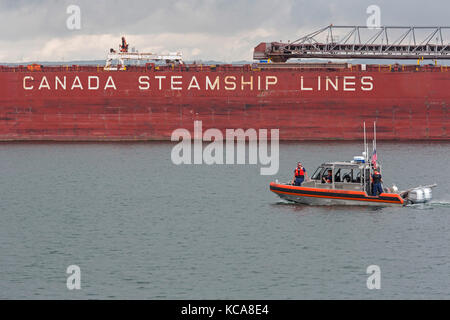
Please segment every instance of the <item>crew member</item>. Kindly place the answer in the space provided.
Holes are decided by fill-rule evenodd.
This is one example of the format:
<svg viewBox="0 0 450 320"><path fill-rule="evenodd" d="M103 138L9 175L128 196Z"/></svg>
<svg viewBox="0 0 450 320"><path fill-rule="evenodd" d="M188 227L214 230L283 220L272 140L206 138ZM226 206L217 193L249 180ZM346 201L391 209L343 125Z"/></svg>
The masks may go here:
<svg viewBox="0 0 450 320"><path fill-rule="evenodd" d="M301 186L302 182L303 183L305 179L305 176L307 180L307 174L305 169L300 162L298 162L297 167L294 171L294 177L292 183L293 185L297 186Z"/></svg>
<svg viewBox="0 0 450 320"><path fill-rule="evenodd" d="M328 175L324 177L323 176L322 182L325 183L332 183L332 171L330 168L328 171Z"/></svg>
<svg viewBox="0 0 450 320"><path fill-rule="evenodd" d="M375 170L372 176L372 184L373 182L372 194L373 196L377 196L379 194L383 193L382 184L382 179L381 175L378 170Z"/></svg>

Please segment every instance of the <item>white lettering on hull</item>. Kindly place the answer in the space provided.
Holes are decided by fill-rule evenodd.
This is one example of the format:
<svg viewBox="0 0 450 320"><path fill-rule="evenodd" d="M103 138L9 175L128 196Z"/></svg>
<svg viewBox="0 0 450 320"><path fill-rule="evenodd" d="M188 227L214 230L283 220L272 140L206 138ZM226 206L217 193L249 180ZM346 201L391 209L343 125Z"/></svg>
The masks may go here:
<svg viewBox="0 0 450 320"><path fill-rule="evenodd" d="M194 88L200 90L200 87L196 77L194 75L191 80L187 89L188 90L190 90Z"/></svg>
<svg viewBox="0 0 450 320"><path fill-rule="evenodd" d="M99 78L95 76L89 76L88 79L88 90L98 90L99 88ZM92 80L96 81L95 82L95 84L93 84Z"/></svg>
<svg viewBox="0 0 450 320"><path fill-rule="evenodd" d="M83 90L83 87L80 80L78 76L76 76L74 80L72 85L71 90L73 90L77 88Z"/></svg>
<svg viewBox="0 0 450 320"><path fill-rule="evenodd" d="M113 80L112 76L109 76L105 85L104 90L107 90L109 88L116 90L117 90L117 89Z"/></svg>
<svg viewBox="0 0 450 320"><path fill-rule="evenodd" d="M44 76L41 80L39 87L38 91L39 90L40 90L44 88L45 88L49 90L50 90L50 86L49 85L46 77Z"/></svg>
<svg viewBox="0 0 450 320"><path fill-rule="evenodd" d="M213 76L207 75L204 77L197 75L190 76L178 75L169 76L163 75L158 75L152 76L144 75L137 77L137 89L141 91L158 90L170 90L177 91L184 90L191 91L189 90L203 91L201 90L216 91L222 90L229 91L258 91L279 89L282 90L294 90L297 85L297 90L301 92L311 92L325 91L338 92L373 91L374 87L374 80L372 76L364 76L360 77L348 75L340 76L318 76L310 77L305 74L299 76L299 83L291 83L286 80L282 88L277 87L279 80L277 76L263 76L257 75L243 76L226 75L222 76L218 75ZM49 91L53 90L74 91L90 90L94 91L101 90L118 90L113 76L109 76L105 79L101 79L97 76L86 76L76 75L75 77L63 76L56 76L52 77L45 75L37 79L33 76L28 75L23 77L22 85L24 90L32 90Z"/></svg>
<svg viewBox="0 0 450 320"><path fill-rule="evenodd" d="M66 90L66 77L63 77L63 79L61 82L60 78L56 76L55 79L55 90L58 90L58 85L64 90Z"/></svg>
<svg viewBox="0 0 450 320"><path fill-rule="evenodd" d="M27 85L27 82L28 80L33 81L34 79L33 77L29 76L25 76L23 79L23 89L26 90L31 90L33 89L33 85Z"/></svg>
<svg viewBox="0 0 450 320"><path fill-rule="evenodd" d="M150 89L150 77L146 76L140 76L138 80L139 82L139 89L142 90L146 90Z"/></svg>
<svg viewBox="0 0 450 320"><path fill-rule="evenodd" d="M342 89L345 91L355 91L355 83L354 81L356 77L352 76L344 76L343 85L344 88Z"/></svg>
<svg viewBox="0 0 450 320"><path fill-rule="evenodd" d="M300 76L300 91L307 91L311 92L320 91L334 91L338 92L339 91L354 92L358 90L365 91L372 91L374 88L373 80L374 80L372 76L363 76L358 80L356 76L344 76L340 77L336 76L334 78L327 76L323 79L323 77L319 76L311 78L307 78L303 76Z"/></svg>
<svg viewBox="0 0 450 320"><path fill-rule="evenodd" d="M219 81L220 77L218 76L217 75L214 81L214 83L211 83L209 76L206 76L206 90L219 90L220 86L219 85L220 82Z"/></svg>
<svg viewBox="0 0 450 320"><path fill-rule="evenodd" d="M364 91L372 91L374 86L373 85L373 77L369 76L365 76L361 78L361 89Z"/></svg>
<svg viewBox="0 0 450 320"><path fill-rule="evenodd" d="M23 90L35 90L33 89L41 90L47 89L48 90L67 90L67 86L68 80L66 76L55 76L54 79L48 79L47 76L43 76L40 80L36 79L39 84L36 88L33 83L35 80L33 76L25 76L23 79ZM100 84L101 82L99 76L89 76L85 79L81 79L79 76L75 76L75 78L69 82L70 88L69 90L84 90L86 86L87 90L100 90ZM105 90L110 89L117 90L113 77L109 75L103 88Z"/></svg>
<svg viewBox="0 0 450 320"><path fill-rule="evenodd" d="M181 84L182 86L182 81L178 81L178 79L182 79L182 76L171 76L171 89L174 90L182 90Z"/></svg>
<svg viewBox="0 0 450 320"><path fill-rule="evenodd" d="M305 87L304 84L304 78L305 77L301 76L301 91L310 91L314 90L310 87Z"/></svg>

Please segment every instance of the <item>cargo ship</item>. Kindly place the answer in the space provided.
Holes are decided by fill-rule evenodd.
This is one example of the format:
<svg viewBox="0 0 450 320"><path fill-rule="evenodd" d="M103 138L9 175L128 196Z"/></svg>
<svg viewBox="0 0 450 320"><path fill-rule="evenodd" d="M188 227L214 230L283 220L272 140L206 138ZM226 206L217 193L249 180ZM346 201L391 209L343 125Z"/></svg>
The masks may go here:
<svg viewBox="0 0 450 320"><path fill-rule="evenodd" d="M428 43L420 43L416 45L360 43L356 46L330 39L328 43L311 42L315 37L310 35L291 43L272 42L259 44L254 50L255 63L243 65L220 64L216 65L185 64L180 53L161 55L149 53L130 52L124 37L118 51L111 49L105 66L72 65L44 66L38 64L11 66L0 66L0 141L50 140L55 141L95 141L170 140L172 132L179 127L193 131L195 120L201 120L203 129L216 128L224 131L229 128L279 129L280 140L352 140L359 135L362 121L377 121L379 140L449 140L450 68L444 65L419 63L424 59L450 59L449 44L435 45ZM351 64L347 62L304 62L306 58L417 59L419 64ZM126 64L132 60L146 62L140 65ZM292 58L301 58L300 62L288 62Z"/></svg>

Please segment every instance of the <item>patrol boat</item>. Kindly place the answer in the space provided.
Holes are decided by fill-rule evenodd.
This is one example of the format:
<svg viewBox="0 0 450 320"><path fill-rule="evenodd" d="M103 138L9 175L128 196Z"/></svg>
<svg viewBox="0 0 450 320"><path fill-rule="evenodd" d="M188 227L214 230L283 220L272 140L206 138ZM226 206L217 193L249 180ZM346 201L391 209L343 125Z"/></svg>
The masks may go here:
<svg viewBox="0 0 450 320"><path fill-rule="evenodd" d="M383 187L383 192L376 196L372 196L373 186L371 182L372 173L376 170L381 174L382 170L381 164L377 163L376 148L376 131L374 123L374 131L373 154L369 162L365 130L365 123L364 126L364 151L361 156L355 156L352 161L334 162L326 162L321 164L315 171L310 180L303 182L301 186L296 186L291 183L270 182L270 191L275 193L283 199L298 203L312 205L354 205L377 206L402 206L412 203L422 203L429 202L432 198L432 189L437 184L415 187L400 192L394 184L391 188ZM331 182L326 178L331 169Z"/></svg>

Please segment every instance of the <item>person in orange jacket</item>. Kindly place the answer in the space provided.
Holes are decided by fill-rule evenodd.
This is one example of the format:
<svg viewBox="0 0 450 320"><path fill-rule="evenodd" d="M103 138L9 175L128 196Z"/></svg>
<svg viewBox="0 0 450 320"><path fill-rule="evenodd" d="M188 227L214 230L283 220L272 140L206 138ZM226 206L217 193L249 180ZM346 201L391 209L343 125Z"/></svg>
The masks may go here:
<svg viewBox="0 0 450 320"><path fill-rule="evenodd" d="M303 183L306 177L307 180L307 176L306 169L302 166L301 162L298 162L297 167L294 171L294 177L292 181L292 184L296 186L301 186L302 182Z"/></svg>

